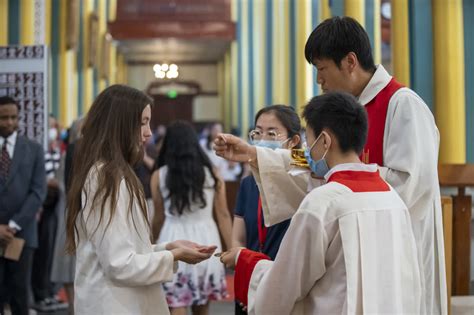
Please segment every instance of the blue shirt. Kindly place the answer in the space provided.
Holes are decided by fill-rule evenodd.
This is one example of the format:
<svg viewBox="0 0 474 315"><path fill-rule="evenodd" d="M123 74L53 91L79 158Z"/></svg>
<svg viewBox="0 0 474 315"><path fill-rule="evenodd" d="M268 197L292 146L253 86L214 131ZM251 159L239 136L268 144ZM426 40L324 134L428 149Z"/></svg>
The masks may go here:
<svg viewBox="0 0 474 315"><path fill-rule="evenodd" d="M239 217L243 217L246 228L246 248L256 251L260 251L258 232L258 205L259 193L257 185L253 176L248 176L242 180L237 198L236 207L234 214ZM262 252L270 257L274 260L279 249L281 241L289 226L291 219L287 220L267 228L267 233Z"/></svg>

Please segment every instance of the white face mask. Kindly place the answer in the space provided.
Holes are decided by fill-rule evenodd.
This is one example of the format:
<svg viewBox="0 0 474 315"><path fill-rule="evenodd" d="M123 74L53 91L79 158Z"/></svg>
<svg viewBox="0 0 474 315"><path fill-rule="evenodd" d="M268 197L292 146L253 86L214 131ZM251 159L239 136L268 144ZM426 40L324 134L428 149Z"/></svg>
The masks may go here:
<svg viewBox="0 0 474 315"><path fill-rule="evenodd" d="M58 130L55 128L51 128L50 130L49 128L48 134L48 138L50 142L57 140L58 136Z"/></svg>

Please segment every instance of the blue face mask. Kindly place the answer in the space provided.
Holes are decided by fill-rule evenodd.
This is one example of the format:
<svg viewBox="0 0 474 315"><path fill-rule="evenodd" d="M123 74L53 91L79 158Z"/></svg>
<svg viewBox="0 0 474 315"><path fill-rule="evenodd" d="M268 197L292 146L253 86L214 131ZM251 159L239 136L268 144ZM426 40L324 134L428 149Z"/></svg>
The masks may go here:
<svg viewBox="0 0 474 315"><path fill-rule="evenodd" d="M251 144L256 146L269 148L273 150L283 148L283 144L289 140L290 139L288 139L283 141L275 140L253 140L252 139Z"/></svg>
<svg viewBox="0 0 474 315"><path fill-rule="evenodd" d="M314 161L311 156L311 151L319 139L322 135L322 132L309 148L305 148L305 157L313 173L319 178L324 178L325 175L329 172L329 168L327 163L324 159L328 151L328 149L327 149L320 160Z"/></svg>

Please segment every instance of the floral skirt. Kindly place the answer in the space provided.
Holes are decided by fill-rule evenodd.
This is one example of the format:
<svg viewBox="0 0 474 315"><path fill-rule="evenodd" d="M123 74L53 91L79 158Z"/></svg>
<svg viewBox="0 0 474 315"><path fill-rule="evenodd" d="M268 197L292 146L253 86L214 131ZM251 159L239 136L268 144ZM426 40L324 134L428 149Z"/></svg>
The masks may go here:
<svg viewBox="0 0 474 315"><path fill-rule="evenodd" d="M195 305L204 305L211 301L221 300L228 296L224 270L221 272L212 272L207 274L199 275L193 272L180 271L178 267L178 272L175 274L172 282L164 283L163 286L165 292L168 305L173 308L180 307L187 307ZM193 269L191 267L204 267L199 265L207 262L205 261L197 265L187 265L185 269ZM204 268L196 268L200 270Z"/></svg>
<svg viewBox="0 0 474 315"><path fill-rule="evenodd" d="M163 289L164 289L169 307L186 307L194 305L204 305L211 301L223 299L227 297L227 287L224 266L217 257L212 256L206 260L194 265L178 262L178 269L173 278L172 282L163 283ZM199 219L187 220L184 218L175 220L167 217L159 238L159 242L167 242L180 239L187 239L203 245L217 245L216 253L222 251L218 229L212 217L207 220L197 220Z"/></svg>

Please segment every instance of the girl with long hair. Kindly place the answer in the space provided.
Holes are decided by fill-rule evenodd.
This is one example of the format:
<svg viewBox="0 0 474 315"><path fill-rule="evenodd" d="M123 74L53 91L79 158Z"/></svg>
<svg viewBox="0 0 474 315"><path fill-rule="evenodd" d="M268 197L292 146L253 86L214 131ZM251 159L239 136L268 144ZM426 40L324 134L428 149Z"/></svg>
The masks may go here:
<svg viewBox="0 0 474 315"><path fill-rule="evenodd" d="M133 166L143 158L143 145L151 135L150 126L152 100L141 91L122 85L113 85L102 92L95 100L85 120L82 130L83 137L78 142L76 147L68 196L67 233L67 252L76 254L75 293L75 313L80 314L169 314L161 284L172 279L176 260L195 264L209 257L216 246L203 246L187 241L178 241L154 245L151 241L151 234L143 188L133 170Z"/></svg>
<svg viewBox="0 0 474 315"><path fill-rule="evenodd" d="M191 240L203 244L217 244L219 251L221 247L219 231L227 247L231 246L231 220L226 201L224 181L220 178L206 154L199 144L197 135L193 127L189 123L178 121L169 126L159 155L156 164L156 169L152 176L151 183L152 194L155 206L155 213L153 225L154 235L162 243L176 238ZM209 301L222 299L227 295L224 269L217 258L212 257L211 259L193 266L182 264L178 264L178 270L172 282L163 284L172 315L185 314L190 306L194 314L208 314Z"/></svg>

